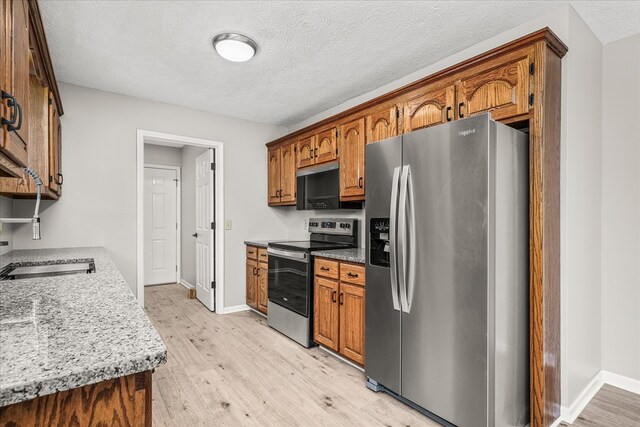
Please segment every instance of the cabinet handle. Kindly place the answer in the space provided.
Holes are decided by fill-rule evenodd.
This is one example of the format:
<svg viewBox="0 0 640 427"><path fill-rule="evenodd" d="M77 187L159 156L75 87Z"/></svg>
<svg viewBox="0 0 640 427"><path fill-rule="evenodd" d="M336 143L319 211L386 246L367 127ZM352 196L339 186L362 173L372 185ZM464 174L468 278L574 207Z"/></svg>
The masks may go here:
<svg viewBox="0 0 640 427"><path fill-rule="evenodd" d="M340 305L344 305L344 293L342 292L340 292L339 299L339 303Z"/></svg>
<svg viewBox="0 0 640 427"><path fill-rule="evenodd" d="M252 268L253 271L253 275L257 275L257 268L255 267Z"/></svg>
<svg viewBox="0 0 640 427"><path fill-rule="evenodd" d="M62 186L64 178L63 179L63 174L57 172L56 177L51 176L49 181L53 181L56 185L61 186ZM60 180L56 179L57 176L58 178L59 176Z"/></svg>
<svg viewBox="0 0 640 427"><path fill-rule="evenodd" d="M458 106L458 113L460 118L464 118L464 114L462 112L462 107L464 106L464 102L460 102Z"/></svg>
<svg viewBox="0 0 640 427"><path fill-rule="evenodd" d="M312 159L314 158L314 149L312 148L310 148L310 151L309 158Z"/></svg>
<svg viewBox="0 0 640 427"><path fill-rule="evenodd" d="M9 119L2 117L1 125L6 125L8 131L13 131L19 129L21 125L21 109L14 96L4 91L1 91L1 96L2 100L8 99L7 104L8 108L13 108L13 112L11 118ZM17 120L19 125L15 125Z"/></svg>
<svg viewBox="0 0 640 427"><path fill-rule="evenodd" d="M358 277L358 274L354 274L350 272L349 272L346 274L350 277Z"/></svg>
<svg viewBox="0 0 640 427"><path fill-rule="evenodd" d="M446 121L449 122L452 120L450 113L451 113L452 108L451 106L447 106L446 111Z"/></svg>
<svg viewBox="0 0 640 427"><path fill-rule="evenodd" d="M333 292L332 290L332 296L331 294L332 302L335 303L336 301L336 293L338 293L334 290Z"/></svg>
<svg viewBox="0 0 640 427"><path fill-rule="evenodd" d="M315 148L314 151L314 158L318 157L317 156L317 148Z"/></svg>
<svg viewBox="0 0 640 427"><path fill-rule="evenodd" d="M361 188L363 188L363 177L359 177L358 183L358 187Z"/></svg>
<svg viewBox="0 0 640 427"><path fill-rule="evenodd" d="M260 274L260 270L258 267L256 270L256 276L260 277L258 276L260 276L259 272Z"/></svg>
<svg viewBox="0 0 640 427"><path fill-rule="evenodd" d="M198 232L194 233L193 232L192 237L197 238L198 237L198 233L196 233Z"/></svg>
<svg viewBox="0 0 640 427"><path fill-rule="evenodd" d="M320 267L320 270L327 271L331 270L330 269L326 267Z"/></svg>

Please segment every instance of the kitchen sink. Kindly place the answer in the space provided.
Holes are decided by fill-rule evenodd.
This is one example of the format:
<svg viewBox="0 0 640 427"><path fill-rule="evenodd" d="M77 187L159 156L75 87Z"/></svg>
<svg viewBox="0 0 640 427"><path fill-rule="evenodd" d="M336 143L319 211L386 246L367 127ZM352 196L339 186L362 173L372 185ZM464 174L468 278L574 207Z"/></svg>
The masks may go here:
<svg viewBox="0 0 640 427"><path fill-rule="evenodd" d="M11 280L47 277L77 274L85 274L96 273L95 263L93 259L77 259L73 260L59 260L49 261L13 263L6 266L0 273L0 281Z"/></svg>

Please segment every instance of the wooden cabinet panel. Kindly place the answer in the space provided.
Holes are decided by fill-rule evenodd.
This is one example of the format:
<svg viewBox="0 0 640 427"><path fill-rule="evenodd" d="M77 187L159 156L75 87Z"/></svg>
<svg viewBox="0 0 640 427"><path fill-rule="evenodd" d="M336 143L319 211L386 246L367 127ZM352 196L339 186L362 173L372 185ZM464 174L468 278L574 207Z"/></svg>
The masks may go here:
<svg viewBox="0 0 640 427"><path fill-rule="evenodd" d="M268 261L268 253L266 248L257 248L257 259L259 263L267 263Z"/></svg>
<svg viewBox="0 0 640 427"><path fill-rule="evenodd" d="M281 148L279 147L268 149L268 203L271 204L280 202L280 191L281 169Z"/></svg>
<svg viewBox="0 0 640 427"><path fill-rule="evenodd" d="M61 195L63 179L61 166L62 132L60 124L60 120L56 104L52 94L49 92L49 133L48 138L49 152L48 156L49 170L49 186L50 190L59 196Z"/></svg>
<svg viewBox="0 0 640 427"><path fill-rule="evenodd" d="M300 168L312 165L315 163L314 155L314 151L316 146L316 135L312 135L305 138L301 139L296 142L297 156L297 168Z"/></svg>
<svg viewBox="0 0 640 427"><path fill-rule="evenodd" d="M340 285L339 304L340 330L339 349L340 353L359 364L364 365L365 316L365 292L364 287L355 285L346 284L341 282Z"/></svg>
<svg viewBox="0 0 640 427"><path fill-rule="evenodd" d="M314 163L317 164L326 162L336 160L338 156L337 143L337 129L334 127L316 134L316 146L314 150Z"/></svg>
<svg viewBox="0 0 640 427"><path fill-rule="evenodd" d="M29 166L28 152L29 128L29 86L30 64L29 33L29 14L27 1L9 1L3 0L3 44L2 49L5 53L5 62L3 63L2 90L14 97L16 102L21 107L10 107L8 99L3 100L3 118L10 120L15 119L13 126L19 127L14 131L10 132L7 125L2 126L2 139L0 150L20 166Z"/></svg>
<svg viewBox="0 0 640 427"><path fill-rule="evenodd" d="M350 200L363 200L365 193L365 161L364 157L365 151L365 137L364 133L365 123L365 119L361 118L342 125L340 128L339 143L340 175L340 198Z"/></svg>
<svg viewBox="0 0 640 427"><path fill-rule="evenodd" d="M530 75L530 65L533 61L533 49L525 49L474 68L470 70L462 77L457 86L457 97L458 107L456 113L458 118L471 116L490 111L494 120L500 120L528 113L529 109L529 98L531 82Z"/></svg>
<svg viewBox="0 0 640 427"><path fill-rule="evenodd" d="M253 308L257 308L257 270L258 266L257 262L253 260L247 259L246 262L246 304Z"/></svg>
<svg viewBox="0 0 640 427"><path fill-rule="evenodd" d="M294 142L280 147L280 202L290 204L296 202L296 151Z"/></svg>
<svg viewBox="0 0 640 427"><path fill-rule="evenodd" d="M399 110L395 105L390 108L371 113L366 118L366 142L367 144L386 139L398 135L398 115Z"/></svg>
<svg viewBox="0 0 640 427"><path fill-rule="evenodd" d="M321 258L316 258L314 268L316 276L321 276L338 280L339 276L339 265L337 261L329 260Z"/></svg>
<svg viewBox="0 0 640 427"><path fill-rule="evenodd" d="M347 282L358 285L365 286L365 270L364 266L360 264L356 264L340 263L340 282Z"/></svg>
<svg viewBox="0 0 640 427"><path fill-rule="evenodd" d="M339 345L339 327L338 318L339 314L338 303L338 295L339 285L337 281L326 279L319 277L314 277L314 340L318 343L323 345L335 351L338 351Z"/></svg>
<svg viewBox="0 0 640 427"><path fill-rule="evenodd" d="M268 310L268 265L264 263L259 263L257 270L257 309L261 312L267 314Z"/></svg>
<svg viewBox="0 0 640 427"><path fill-rule="evenodd" d="M441 124L454 119L454 113L453 109L455 101L455 87L452 83L451 85L433 89L425 88L426 92L421 92L409 97L404 104L404 110L403 119L404 121L403 132L407 133L415 130L435 125Z"/></svg>
<svg viewBox="0 0 640 427"><path fill-rule="evenodd" d="M246 246L246 258L249 259L253 260L257 260L258 252L258 248L257 248L253 246Z"/></svg>

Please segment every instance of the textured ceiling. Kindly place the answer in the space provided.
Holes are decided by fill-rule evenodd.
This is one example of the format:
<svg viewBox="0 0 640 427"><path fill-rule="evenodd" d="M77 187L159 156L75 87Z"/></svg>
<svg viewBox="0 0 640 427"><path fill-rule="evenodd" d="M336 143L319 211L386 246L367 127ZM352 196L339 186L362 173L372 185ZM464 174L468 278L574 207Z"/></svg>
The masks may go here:
<svg viewBox="0 0 640 427"><path fill-rule="evenodd" d="M81 1L40 1L41 9L57 77L60 81L260 122L289 126L351 98L381 86L566 3L541 1L505 2L498 1L360 2L305 1L301 2ZM609 41L629 35L633 25L638 33L637 12L639 3L609 1L574 5L602 41ZM223 31L242 32L255 39L259 46L258 54L248 63L230 63L215 55L210 43L212 36ZM623 16L612 8L612 3L625 3L627 14Z"/></svg>

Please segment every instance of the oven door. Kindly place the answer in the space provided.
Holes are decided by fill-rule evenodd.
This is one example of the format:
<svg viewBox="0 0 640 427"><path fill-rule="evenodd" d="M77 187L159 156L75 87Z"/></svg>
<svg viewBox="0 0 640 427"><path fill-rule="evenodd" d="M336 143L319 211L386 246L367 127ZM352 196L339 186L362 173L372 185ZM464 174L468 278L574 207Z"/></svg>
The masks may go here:
<svg viewBox="0 0 640 427"><path fill-rule="evenodd" d="M268 299L272 302L297 313L305 317L309 317L311 291L311 265L309 255L305 252L284 250L268 247Z"/></svg>

